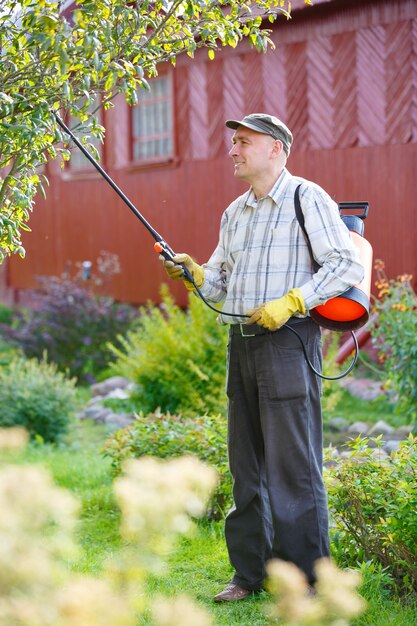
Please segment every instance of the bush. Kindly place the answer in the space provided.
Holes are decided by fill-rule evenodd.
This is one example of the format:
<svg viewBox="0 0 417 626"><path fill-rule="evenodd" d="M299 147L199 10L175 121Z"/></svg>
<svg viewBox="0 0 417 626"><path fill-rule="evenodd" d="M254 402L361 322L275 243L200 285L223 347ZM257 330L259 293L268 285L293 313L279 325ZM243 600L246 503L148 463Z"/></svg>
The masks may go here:
<svg viewBox="0 0 417 626"><path fill-rule="evenodd" d="M339 460L325 472L328 490L329 504L335 527L333 539L333 546L337 559L344 566L357 567L363 562L378 562L392 577L400 591L417 591L417 539L417 494L416 487L417 465L417 439L410 436L407 441L401 443L398 451L392 453L391 458L380 460L381 438L373 439L376 448L367 447L370 440L358 438L348 443L352 451L349 459Z"/></svg>
<svg viewBox="0 0 417 626"><path fill-rule="evenodd" d="M13 309L6 305L2 303L0 303L0 324L4 324L9 325L12 323L13 315Z"/></svg>
<svg viewBox="0 0 417 626"><path fill-rule="evenodd" d="M200 415L206 413L215 414L225 412L226 398L225 390L227 330L216 322L216 316L196 297L190 296L189 309L186 313L175 304L167 289L162 289L162 306L143 309L139 324L124 337L117 337L122 347L110 346L116 360L111 369L135 383L137 387L132 397L136 409L146 414L151 413L159 407L164 412Z"/></svg>
<svg viewBox="0 0 417 626"><path fill-rule="evenodd" d="M16 358L7 366L0 369L0 427L21 426L26 428L32 437L39 436L45 441L56 442L67 430L70 418L76 407L77 399L75 387L75 381L67 378L62 373L57 371L57 367L44 361L28 360L21 358Z"/></svg>
<svg viewBox="0 0 417 626"><path fill-rule="evenodd" d="M112 356L107 346L108 341L118 342L117 336L126 332L137 317L137 310L127 305L117 304L111 299L103 296L96 296L86 288L79 285L72 279L53 277L40 277L39 281L41 288L33 293L33 311L17 313L13 327L4 330L4 335L18 345L28 358L36 357L40 360L45 352L47 360L56 364L60 371L69 373L77 378L79 382L92 382L106 369Z"/></svg>
<svg viewBox="0 0 417 626"><path fill-rule="evenodd" d="M398 396L397 412L402 411L410 421L415 421L417 417L417 295L411 285L412 275L404 275L388 280L384 270L384 265L382 261L377 261L375 267L378 279L376 283L379 291L374 308L378 315L378 319L372 333L374 342L378 348L380 361L384 364L391 385Z"/></svg>
<svg viewBox="0 0 417 626"><path fill-rule="evenodd" d="M223 517L224 513L232 504L232 481L228 469L228 464L226 444L226 419L221 416L201 416L190 418L168 414L162 414L158 412L146 416L142 414L131 424L127 428L120 430L105 443L104 454L112 459L112 464L116 472L120 472L122 461L131 458L139 458L147 455L162 458L176 457L185 454L191 454L196 456L217 469L219 473L219 483L209 508L209 515L213 518Z"/></svg>

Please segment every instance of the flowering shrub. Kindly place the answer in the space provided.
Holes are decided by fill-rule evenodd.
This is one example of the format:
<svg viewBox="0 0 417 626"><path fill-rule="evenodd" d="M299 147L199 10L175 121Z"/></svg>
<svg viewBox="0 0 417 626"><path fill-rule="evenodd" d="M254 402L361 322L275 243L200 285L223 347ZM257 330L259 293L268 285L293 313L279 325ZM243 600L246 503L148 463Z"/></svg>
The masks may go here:
<svg viewBox="0 0 417 626"><path fill-rule="evenodd" d="M351 623L351 619L359 615L365 609L365 601L355 592L361 581L360 573L351 571L340 571L330 559L319 559L315 565L315 573L317 578L315 595L309 595L307 581L304 575L294 564L280 560L271 560L267 566L268 582L268 587L274 597L275 602L269 606L268 612L272 623L282 626L347 626Z"/></svg>
<svg viewBox="0 0 417 626"><path fill-rule="evenodd" d="M61 371L67 371L81 382L91 382L106 369L112 357L107 345L110 340L119 345L117 337L125 333L137 317L137 311L128 305L115 303L111 298L95 295L84 286L69 278L39 277L40 289L33 292L33 310L16 313L13 326L3 329L4 336L19 346L26 356L40 359L44 353L48 361L55 363Z"/></svg>
<svg viewBox="0 0 417 626"><path fill-rule="evenodd" d="M115 483L116 499L121 511L121 532L127 545L118 557L110 560L100 578L72 573L67 561L76 557L78 547L74 539L79 507L74 497L66 491L55 486L50 475L37 467L9 465L0 469L0 534L0 626L136 626L141 615L152 610L154 626L212 626L210 616L186 597L159 599L153 607L145 595L145 579L148 574L160 570L178 535L188 533L192 527L191 517L200 517L216 481L215 471L192 457L167 461L145 459L128 463L123 474ZM19 439L24 446L24 434L11 430L12 444L7 444L7 433L0 431L0 443L6 443L6 449L16 448Z"/></svg>
<svg viewBox="0 0 417 626"><path fill-rule="evenodd" d="M175 459L161 460L149 457L138 460L132 459L125 462L122 475L116 479L114 489L117 502L122 512L122 518L120 531L123 538L135 546L134 559L145 565L147 570L153 569L159 571L161 565L174 544L177 534L187 535L193 528L192 518L202 517L206 509L209 495L215 487L217 479L216 471L192 456L183 456Z"/></svg>
<svg viewBox="0 0 417 626"><path fill-rule="evenodd" d="M417 472L417 439L410 435L408 440L401 443L398 451L391 453L391 459L379 459L379 449L382 445L381 437L374 439L375 448L368 447L369 440L358 438L349 442L351 454L349 459L337 459L325 472L331 514L336 528L332 544L338 560L344 566L357 567L362 562L375 562L380 564L392 577L400 591L417 591L417 571L416 567L417 555L417 518L416 514L417 500L416 484Z"/></svg>
<svg viewBox="0 0 417 626"><path fill-rule="evenodd" d="M379 351L379 359L383 364L389 378L389 382L398 395L398 410L403 412L410 421L417 419L417 295L412 286L412 276L407 274L399 276L395 279L388 279L385 273L383 261L377 261L375 267L377 278L378 297L375 301L374 308L378 315L376 325L372 331L373 339Z"/></svg>

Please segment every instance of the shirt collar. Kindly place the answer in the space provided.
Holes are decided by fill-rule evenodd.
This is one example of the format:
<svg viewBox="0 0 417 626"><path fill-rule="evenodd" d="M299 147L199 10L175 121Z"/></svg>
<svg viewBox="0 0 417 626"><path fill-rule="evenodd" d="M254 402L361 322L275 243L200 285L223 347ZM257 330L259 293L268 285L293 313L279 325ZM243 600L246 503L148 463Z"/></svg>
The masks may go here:
<svg viewBox="0 0 417 626"><path fill-rule="evenodd" d="M288 170L284 166L283 170L270 191L265 197L270 197L277 205L279 202L279 200L285 190L291 179L291 175ZM248 190L248 195L246 200L245 205L254 208L256 208L258 202L256 198L252 187Z"/></svg>

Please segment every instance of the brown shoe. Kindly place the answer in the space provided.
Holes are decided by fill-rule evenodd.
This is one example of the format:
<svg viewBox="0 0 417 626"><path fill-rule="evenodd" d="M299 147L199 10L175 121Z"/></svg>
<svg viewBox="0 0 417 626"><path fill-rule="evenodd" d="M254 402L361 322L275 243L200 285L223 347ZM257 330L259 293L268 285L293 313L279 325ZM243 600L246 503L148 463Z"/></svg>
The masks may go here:
<svg viewBox="0 0 417 626"><path fill-rule="evenodd" d="M214 602L224 602L237 601L242 600L252 594L253 594L253 591L245 589L234 583L230 583L225 589L214 597Z"/></svg>

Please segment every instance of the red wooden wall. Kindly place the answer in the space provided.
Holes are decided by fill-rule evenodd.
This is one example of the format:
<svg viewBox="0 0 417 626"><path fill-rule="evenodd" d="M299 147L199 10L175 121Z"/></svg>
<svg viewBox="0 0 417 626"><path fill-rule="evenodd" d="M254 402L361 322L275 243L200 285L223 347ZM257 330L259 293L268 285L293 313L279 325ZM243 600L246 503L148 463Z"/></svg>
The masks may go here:
<svg viewBox="0 0 417 626"><path fill-rule="evenodd" d="M234 50L225 48L210 62L205 51L198 53L195 60L180 58L173 73L175 89L176 157L171 163L145 168L129 163L129 109L121 99L105 117L106 135L104 164L110 175L177 252L187 251L204 263L216 244L220 216L226 205L246 187L233 178L231 162L227 156L232 132L224 128L224 120L256 111L270 112L284 119L296 137L288 164L289 171L320 183L337 201L368 200L371 208L364 230L374 249L375 257L383 259L391 276L405 272L417 275L417 235L415 185L417 177L417 4L416 0L336 1L294 12L292 21L280 20L272 35L277 49L261 56L243 43ZM111 289L117 299L138 303L158 299L159 287L165 276L154 253L152 238L105 182L94 171L82 177L60 172L58 164L50 163L47 172L51 183L46 202L39 197L30 224L33 232L24 237L27 259L10 259L7 277L9 286L17 291L34 285L35 275L60 273L68 261L95 260L102 249L118 255L123 269ZM182 285L173 287L180 304L187 300Z"/></svg>

